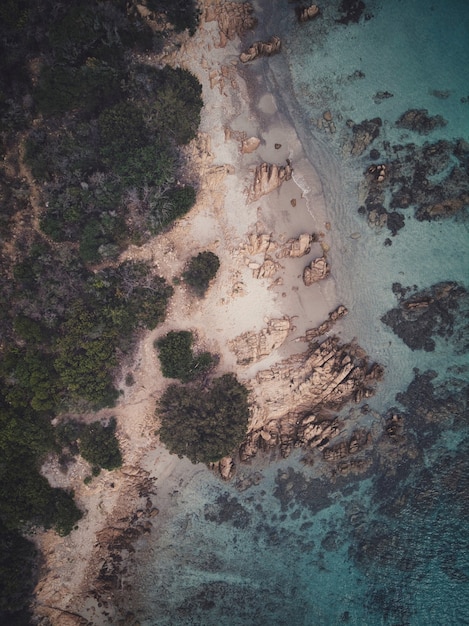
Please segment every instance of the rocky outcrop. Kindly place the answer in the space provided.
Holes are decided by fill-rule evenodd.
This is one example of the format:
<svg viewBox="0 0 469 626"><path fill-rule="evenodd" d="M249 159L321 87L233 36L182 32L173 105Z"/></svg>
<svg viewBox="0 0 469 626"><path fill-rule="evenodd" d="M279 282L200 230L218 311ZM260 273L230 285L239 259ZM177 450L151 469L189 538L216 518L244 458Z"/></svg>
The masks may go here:
<svg viewBox="0 0 469 626"><path fill-rule="evenodd" d="M420 134L427 134L437 128L445 126L448 122L440 115L430 116L427 109L408 109L396 122L397 127L414 131Z"/></svg>
<svg viewBox="0 0 469 626"><path fill-rule="evenodd" d="M264 254L273 252L277 248L277 244L272 240L272 236L270 234L262 233L258 234L252 233L248 235L248 244L244 246L243 250L248 254L253 256L260 254Z"/></svg>
<svg viewBox="0 0 469 626"><path fill-rule="evenodd" d="M305 268L303 272L303 281L306 286L309 286L316 282L320 281L326 278L330 273L330 267L325 257L323 256L310 261L312 262L307 266Z"/></svg>
<svg viewBox="0 0 469 626"><path fill-rule="evenodd" d="M320 15L320 10L318 6L314 4L306 7L296 7L296 14L299 22L301 23L309 21L316 18Z"/></svg>
<svg viewBox="0 0 469 626"><path fill-rule="evenodd" d="M240 54L240 59L242 63L250 62L260 57L266 56L270 56L281 51L281 42L280 37L274 36L267 42L257 41L251 45L248 49Z"/></svg>
<svg viewBox="0 0 469 626"><path fill-rule="evenodd" d="M237 36L241 36L249 31L254 29L257 23L252 5L248 2L241 3L233 2L226 2L222 0L205 0L204 5L205 11L204 16L205 22L218 21L220 37L219 47L225 47L228 40L232 40Z"/></svg>
<svg viewBox="0 0 469 626"><path fill-rule="evenodd" d="M255 172L253 185L248 195L249 202L252 202L280 187L283 182L291 179L293 170L291 164L287 161L286 166L280 166L273 164L263 163L256 168Z"/></svg>
<svg viewBox="0 0 469 626"><path fill-rule="evenodd" d="M348 310L344 305L339 305L339 307L330 313L328 319L319 326L315 328L307 330L305 336L305 341L311 341L325 334L331 330L337 320L343 317L348 314Z"/></svg>
<svg viewBox="0 0 469 626"><path fill-rule="evenodd" d="M268 369L258 373L253 384L255 395L254 410L246 439L240 450L241 459L246 460L255 455L258 450L279 447L283 455L287 455L294 446L315 447L325 447L331 439L339 434L340 426L336 418L331 417L331 411L336 410L350 400L357 401L370 396L377 381L382 378L383 370L381 366L370 363L365 352L355 343L342 345L336 337L331 337L320 343L313 344L305 353L296 354Z"/></svg>
<svg viewBox="0 0 469 626"><path fill-rule="evenodd" d="M267 320L267 327L259 332L250 331L242 334L229 343L229 347L236 356L237 363L240 365L249 365L262 359L269 355L285 341L292 329L292 324L290 319L286 317L281 319L275 319Z"/></svg>
<svg viewBox="0 0 469 626"><path fill-rule="evenodd" d="M277 253L277 258L286 258L284 257L298 258L310 253L313 240L313 235L306 233L302 233L297 239L293 238L288 240Z"/></svg>

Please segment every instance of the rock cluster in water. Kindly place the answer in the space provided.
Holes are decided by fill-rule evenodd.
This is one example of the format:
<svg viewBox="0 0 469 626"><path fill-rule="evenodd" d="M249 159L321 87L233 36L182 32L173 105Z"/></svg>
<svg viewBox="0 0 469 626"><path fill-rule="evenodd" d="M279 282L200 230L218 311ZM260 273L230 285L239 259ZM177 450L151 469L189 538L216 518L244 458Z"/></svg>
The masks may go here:
<svg viewBox="0 0 469 626"><path fill-rule="evenodd" d="M454 282L441 282L427 289L409 294L411 288L403 288L399 283L393 284L393 290L399 300L399 306L387 312L381 319L387 325L413 350L422 349L426 351L433 351L436 347L434 337L438 336L447 339L452 339L457 352L464 353L469 347L469 294L464 287Z"/></svg>
<svg viewBox="0 0 469 626"><path fill-rule="evenodd" d="M410 109L400 116L400 118L395 122L397 127L411 130L419 133L420 134L427 134L437 128L443 127L447 124L446 120L440 115L431 116L427 109Z"/></svg>
<svg viewBox="0 0 469 626"><path fill-rule="evenodd" d="M461 212L469 206L469 144L463 140L454 141L440 140L420 146L413 144L392 146L389 160L368 167L363 181L364 205L359 208L359 212L366 215L371 226L379 227L386 226L394 236L405 223L405 218L401 211L412 208L416 218L421 221L426 221L450 217ZM381 156L377 150L375 156Z"/></svg>

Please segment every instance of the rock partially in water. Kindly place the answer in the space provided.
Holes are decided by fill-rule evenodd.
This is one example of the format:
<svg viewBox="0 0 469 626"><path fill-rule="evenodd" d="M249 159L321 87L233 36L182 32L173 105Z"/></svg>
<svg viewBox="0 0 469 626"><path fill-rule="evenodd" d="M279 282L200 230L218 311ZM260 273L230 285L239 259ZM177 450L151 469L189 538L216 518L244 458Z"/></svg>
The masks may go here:
<svg viewBox="0 0 469 626"><path fill-rule="evenodd" d="M282 455L287 456L295 445L309 448L324 448L340 431L339 423L331 413L350 401L358 401L371 395L376 384L383 376L383 367L370 362L365 352L356 344L340 344L337 337L328 337L324 342L312 344L306 352L294 355L257 374L253 383L253 412L246 439L240 450L241 459L246 460L255 455L259 449L266 450L273 447L279 447Z"/></svg>
<svg viewBox="0 0 469 626"><path fill-rule="evenodd" d="M422 147L412 144L392 147L396 158L384 164L372 165L367 168L362 186L365 197L364 206L360 207L359 212L367 216L370 225L376 227L386 226L395 234L404 224L404 217L395 210L414 208L415 217L420 221L448 218L461 213L469 206L469 144L462 140L455 142L441 140L434 143L425 143Z"/></svg>
<svg viewBox="0 0 469 626"><path fill-rule="evenodd" d="M268 42L258 41L254 43L245 51L240 54L240 59L243 64L254 60L260 57L266 56L270 56L281 51L281 41L279 37L273 36Z"/></svg>

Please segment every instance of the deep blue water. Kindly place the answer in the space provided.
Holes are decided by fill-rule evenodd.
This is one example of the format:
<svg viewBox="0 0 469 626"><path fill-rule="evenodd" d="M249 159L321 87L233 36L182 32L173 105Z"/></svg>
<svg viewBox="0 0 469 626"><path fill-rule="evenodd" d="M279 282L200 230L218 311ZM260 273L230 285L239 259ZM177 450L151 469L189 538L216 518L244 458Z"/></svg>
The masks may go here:
<svg viewBox="0 0 469 626"><path fill-rule="evenodd" d="M467 211L440 221L418 221L412 207L400 211L406 224L395 236L386 228L372 228L357 210L363 202L363 173L373 161L369 150L375 147L383 164L396 156L393 146L400 145L410 169L425 143L469 141L469 2L430 3L419 0L368 2L359 23L339 24L338 2L323 2L321 19L301 26L296 23L292 5L284 0L259 0L256 6L265 33L279 33L284 41L283 54L263 62L264 80L296 128L308 156L321 178L331 225L333 274L340 300L352 311L338 329L345 340L355 336L368 353L386 366L386 376L366 414L342 412L345 418L371 430L373 438L366 451L366 471L342 476L316 455L312 466L304 466L300 452L285 460L258 461L258 466L242 469L237 481L223 484L203 468L173 494L173 504L159 517L147 551L151 558L137 581L145 606L140 609L141 625L257 625L325 626L334 624L416 626L469 624L469 521L468 356L463 344L467 333L464 307L457 311L453 334L436 340L435 351L412 350L379 320L397 301L391 287L395 282L425 290L437 282L452 280L469 289L469 243ZM345 147L351 131L347 119L357 123L380 116L380 135L363 155L353 158ZM396 127L396 120L409 108L427 109L430 116L441 115L447 123L425 135ZM331 133L317 126L325 111L330 111L336 129ZM240 478L259 472L259 484L240 491ZM458 163L453 154L446 170L438 172L444 188L447 171ZM388 92L393 97L377 98L377 92ZM400 422L391 422L391 414L399 415Z"/></svg>

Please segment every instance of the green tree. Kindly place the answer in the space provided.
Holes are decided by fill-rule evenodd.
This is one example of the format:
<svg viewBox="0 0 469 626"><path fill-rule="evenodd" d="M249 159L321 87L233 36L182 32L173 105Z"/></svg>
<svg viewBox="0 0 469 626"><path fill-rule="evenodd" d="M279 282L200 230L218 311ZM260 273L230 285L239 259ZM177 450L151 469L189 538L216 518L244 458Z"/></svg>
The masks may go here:
<svg viewBox="0 0 469 626"><path fill-rule="evenodd" d="M215 462L234 451L241 443L246 433L249 416L248 391L236 378L233 374L227 374L214 380L209 390L199 385L170 385L162 396L156 412L162 423L159 431L160 439L172 453L187 457L194 463L201 462L206 463Z"/></svg>
<svg viewBox="0 0 469 626"><path fill-rule="evenodd" d="M214 360L211 354L206 352L194 356L192 349L193 341L193 334L189 331L170 331L167 335L159 339L155 342L162 369L163 376L169 378L176 378L184 382L188 382L204 374L213 364Z"/></svg>
<svg viewBox="0 0 469 626"><path fill-rule="evenodd" d="M109 470L116 469L122 465L122 458L118 442L115 436L116 424L115 418L112 418L107 426L102 425L99 421L85 426L80 434L79 443L79 447L81 456L92 465Z"/></svg>
<svg viewBox="0 0 469 626"><path fill-rule="evenodd" d="M185 271L182 276L186 282L195 292L198 296L202 297L208 289L210 281L215 277L220 265L219 258L213 253L209 251L200 252L197 256L191 258Z"/></svg>

